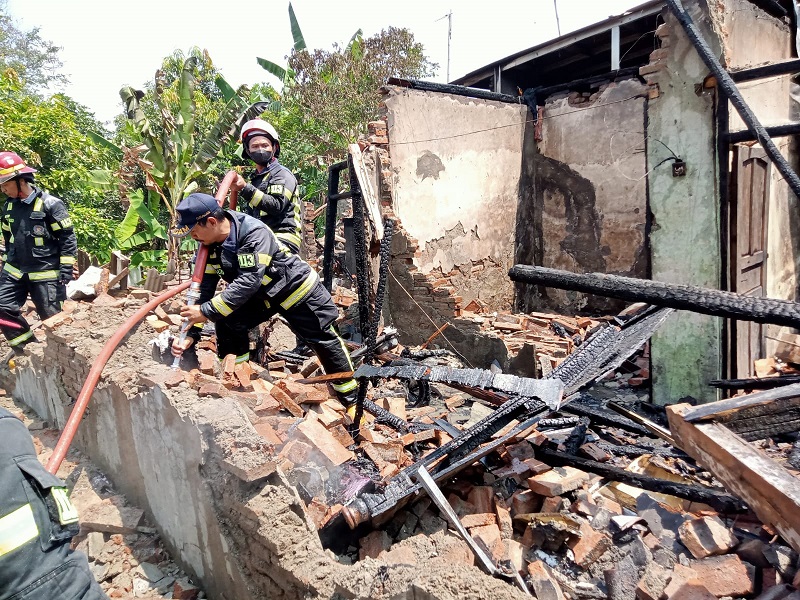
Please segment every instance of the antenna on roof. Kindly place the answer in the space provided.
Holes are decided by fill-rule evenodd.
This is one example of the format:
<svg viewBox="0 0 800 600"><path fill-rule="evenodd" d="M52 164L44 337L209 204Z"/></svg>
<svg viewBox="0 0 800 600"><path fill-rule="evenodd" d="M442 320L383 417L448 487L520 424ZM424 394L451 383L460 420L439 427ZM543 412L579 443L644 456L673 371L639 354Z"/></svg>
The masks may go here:
<svg viewBox="0 0 800 600"><path fill-rule="evenodd" d="M558 34L559 38L561 35L560 22L558 12L557 0L553 0L554 2L555 13L557 26Z"/></svg>
<svg viewBox="0 0 800 600"><path fill-rule="evenodd" d="M447 54L447 69L446 80L448 84L450 81L450 50L451 44L452 22L452 9L448 13L435 21L437 22L446 18L448 19L448 31Z"/></svg>

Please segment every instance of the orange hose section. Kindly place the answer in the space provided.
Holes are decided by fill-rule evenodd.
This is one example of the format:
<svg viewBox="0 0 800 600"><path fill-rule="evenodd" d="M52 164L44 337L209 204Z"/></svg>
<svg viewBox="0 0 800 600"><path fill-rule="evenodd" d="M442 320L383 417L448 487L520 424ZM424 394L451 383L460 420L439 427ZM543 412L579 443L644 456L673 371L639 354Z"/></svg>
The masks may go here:
<svg viewBox="0 0 800 600"><path fill-rule="evenodd" d="M197 257L192 280L182 283L176 287L159 295L151 300L129 317L107 342L95 360L67 421L57 444L46 466L48 472L56 474L70 446L104 368L112 354L130 330L142 320L157 306L188 288L192 282L202 280L208 254L208 246L201 245ZM224 178L215 197L221 206L237 173L233 171L229 171ZM235 206L237 193L233 192L230 203Z"/></svg>

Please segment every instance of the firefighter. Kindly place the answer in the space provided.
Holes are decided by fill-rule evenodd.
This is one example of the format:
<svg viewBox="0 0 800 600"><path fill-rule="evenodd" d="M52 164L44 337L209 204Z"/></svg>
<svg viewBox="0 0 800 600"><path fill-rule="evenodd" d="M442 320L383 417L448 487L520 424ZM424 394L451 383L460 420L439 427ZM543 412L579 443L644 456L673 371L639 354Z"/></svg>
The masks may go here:
<svg viewBox="0 0 800 600"><path fill-rule="evenodd" d="M231 190L239 192L242 211L259 219L271 229L277 238L295 254L299 253L301 242L301 223L300 202L296 179L292 173L277 161L280 154L280 138L274 127L269 123L261 119L253 119L242 125L241 136L244 155L256 164L256 170L248 184L240 174L231 185Z"/></svg>
<svg viewBox="0 0 800 600"><path fill-rule="evenodd" d="M0 600L29 600L48 599L71 600L99 600L108 598L93 578L85 556L70 549L71 540L79 531L78 514L68 497L64 482L50 473L39 463L32 440L25 425L10 412L0 407L0 489L0 596Z"/></svg>
<svg viewBox="0 0 800 600"><path fill-rule="evenodd" d="M208 320L214 322L217 336L217 354L221 358L234 353L237 363L249 360L249 341L248 330L266 321L277 313L284 317L291 329L313 349L327 374L354 370L349 353L334 324L339 312L315 271L297 255L290 252L261 221L240 212L222 209L214 198L208 194L193 193L177 206L178 224L172 235L181 236L190 234L193 239L209 246L209 256L201 285L199 302L194 305L183 305L181 315L192 325L200 325ZM341 402L348 408L354 407L357 383L353 379L332 385ZM178 339L172 344L172 353L178 357L200 337L199 327L190 327L190 332L182 344ZM220 279L229 282L224 291L214 294Z"/></svg>
<svg viewBox="0 0 800 600"><path fill-rule="evenodd" d="M34 185L34 169L28 166L15 152L0 152L0 191L8 197L0 217L0 223L6 251L0 279L0 318L18 324L19 328L0 326L10 346L18 351L27 343L35 339L28 323L21 315L21 308L29 293L42 320L61 312L61 304L66 298L66 284L73 279L73 269L76 261L77 243L69 215L63 202Z"/></svg>

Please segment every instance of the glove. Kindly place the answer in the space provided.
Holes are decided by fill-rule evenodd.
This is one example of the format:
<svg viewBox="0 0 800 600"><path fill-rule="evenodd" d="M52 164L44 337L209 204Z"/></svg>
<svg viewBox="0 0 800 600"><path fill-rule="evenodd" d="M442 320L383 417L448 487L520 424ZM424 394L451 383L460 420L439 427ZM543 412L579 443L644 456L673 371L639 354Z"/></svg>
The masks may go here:
<svg viewBox="0 0 800 600"><path fill-rule="evenodd" d="M70 264L60 265L59 274L59 283L65 285L69 282L73 280L74 276L73 269L73 265Z"/></svg>

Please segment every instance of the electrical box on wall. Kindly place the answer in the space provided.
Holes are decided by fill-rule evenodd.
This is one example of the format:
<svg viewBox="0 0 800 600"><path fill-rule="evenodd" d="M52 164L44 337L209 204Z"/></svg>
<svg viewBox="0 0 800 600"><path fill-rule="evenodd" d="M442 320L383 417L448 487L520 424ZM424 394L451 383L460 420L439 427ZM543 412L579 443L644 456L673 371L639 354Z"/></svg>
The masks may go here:
<svg viewBox="0 0 800 600"><path fill-rule="evenodd" d="M672 173L673 177L681 177L686 175L686 163L681 160L675 160L672 165Z"/></svg>

